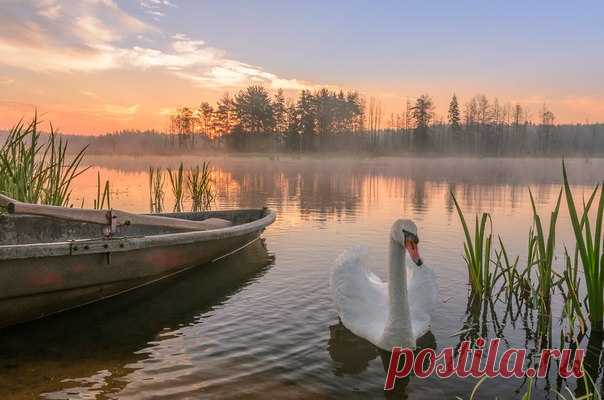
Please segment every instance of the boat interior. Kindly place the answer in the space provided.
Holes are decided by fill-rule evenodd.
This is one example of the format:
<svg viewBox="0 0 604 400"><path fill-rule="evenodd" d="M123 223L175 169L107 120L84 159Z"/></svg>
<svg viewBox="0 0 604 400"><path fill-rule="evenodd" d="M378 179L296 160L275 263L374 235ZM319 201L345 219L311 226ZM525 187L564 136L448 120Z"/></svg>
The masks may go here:
<svg viewBox="0 0 604 400"><path fill-rule="evenodd" d="M97 224L45 217L29 215L0 214L0 246L7 245L42 243L49 243L83 239L100 238L104 236L105 226ZM219 218L229 220L235 225L240 225L251 222L261 218L265 215L265 211L261 209L197 212L167 213L155 214L161 216L199 221L209 218ZM183 232L180 230L139 225L119 226L116 237L136 237Z"/></svg>

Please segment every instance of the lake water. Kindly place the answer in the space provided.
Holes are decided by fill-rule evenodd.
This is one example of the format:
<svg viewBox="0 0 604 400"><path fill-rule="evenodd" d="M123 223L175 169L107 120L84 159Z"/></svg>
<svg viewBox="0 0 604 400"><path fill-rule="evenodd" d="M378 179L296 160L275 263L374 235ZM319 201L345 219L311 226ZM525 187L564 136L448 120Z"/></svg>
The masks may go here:
<svg viewBox="0 0 604 400"><path fill-rule="evenodd" d="M489 212L493 217L493 232L500 235L511 253L526 256L526 240L532 216L527 188L531 186L541 215L548 219L560 188L561 160L397 159L363 160L212 158L217 195L215 208L243 208L267 206L278 212L278 220L263 234L264 239L239 253L156 286L52 318L0 332L0 398L89 399L130 399L283 398L287 399L378 398L390 397L420 399L468 397L477 379L410 378L400 383L394 393L383 393L385 355L340 325L329 291L329 273L334 260L343 251L358 243L369 247L374 271L385 279L389 227L397 217L413 218L419 227L420 251L426 264L437 272L441 298L433 316L432 335L424 339L436 350L457 345L468 330L486 337L504 336L506 345L534 349L539 341L534 336L537 310L505 314L506 305L498 302L486 311L468 312L467 272L464 266L461 227L449 192L454 191L466 213ZM96 173L112 182L112 207L139 212L149 212L148 166L174 166L182 160L190 166L202 161L193 157L175 158L150 157L145 159L100 157L89 159L95 166L77 180L72 202L90 204L96 195ZM604 175L604 160L569 160L569 172L577 196L588 192ZM527 381L495 379L481 384L480 398L519 398L527 389ZM535 398L555 398L554 390L562 390L565 384L551 372L548 379L536 380ZM559 215L558 242L572 245L568 214L564 205ZM552 347L560 343L560 299L553 297ZM556 264L562 264L560 244ZM574 391L575 381L567 382Z"/></svg>

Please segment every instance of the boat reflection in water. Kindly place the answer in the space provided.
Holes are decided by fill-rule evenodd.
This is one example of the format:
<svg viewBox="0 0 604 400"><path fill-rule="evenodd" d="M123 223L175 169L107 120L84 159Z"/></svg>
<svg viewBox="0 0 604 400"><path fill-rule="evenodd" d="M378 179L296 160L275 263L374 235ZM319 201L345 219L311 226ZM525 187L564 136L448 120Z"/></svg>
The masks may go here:
<svg viewBox="0 0 604 400"><path fill-rule="evenodd" d="M221 259L145 288L95 304L42 320L20 325L0 331L0 398L32 398L46 392L45 398L78 398L99 395L101 388L103 393L120 391L126 384L126 379L119 380L133 371L129 364L138 362L148 356L147 350L155 342L191 325L202 326L201 316L219 306L243 288L263 275L273 263L273 257L268 253L263 239L258 239L243 249ZM79 380L72 377L86 377Z"/></svg>

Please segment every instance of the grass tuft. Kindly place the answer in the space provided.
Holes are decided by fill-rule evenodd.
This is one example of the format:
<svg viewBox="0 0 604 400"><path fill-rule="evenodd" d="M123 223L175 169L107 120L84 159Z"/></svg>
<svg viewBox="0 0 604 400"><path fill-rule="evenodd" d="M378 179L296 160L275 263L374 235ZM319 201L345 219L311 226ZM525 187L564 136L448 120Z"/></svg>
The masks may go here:
<svg viewBox="0 0 604 400"><path fill-rule="evenodd" d="M583 268L589 309L589 318L593 329L602 331L602 324L604 307L604 256L602 252L602 227L604 211L604 185L596 186L587 202L583 204L583 213L579 216L568 178L565 164L563 162L563 174L564 190L577 247ZM599 188L600 194L595 224L593 229L589 217L589 212L597 194Z"/></svg>
<svg viewBox="0 0 604 400"><path fill-rule="evenodd" d="M203 162L202 166L197 165L195 169L191 169L187 171L187 188L191 197L192 203L192 211L195 212L207 210L210 208L214 200L214 193L212 188L212 184L210 166L209 162Z"/></svg>
<svg viewBox="0 0 604 400"><path fill-rule="evenodd" d="M178 170L174 171L168 167L168 176L170 181L172 193L174 197L175 203L173 209L174 212L181 212L183 208L184 188L184 167L182 161L177 169Z"/></svg>
<svg viewBox="0 0 604 400"><path fill-rule="evenodd" d="M80 168L87 147L83 148L72 158L67 157L68 141L64 140L56 133L51 124L48 139L44 142L38 129L40 124L36 113L29 123L24 123L22 119L10 130L7 137L0 150L0 192L20 201L35 204L39 203L48 205L65 206L70 206L71 187L74 180L88 168Z"/></svg>
<svg viewBox="0 0 604 400"><path fill-rule="evenodd" d="M164 174L161 168L156 168L150 167L149 170L150 203L150 212L155 213L159 213L163 212L163 206L165 194L163 187L164 185Z"/></svg>
<svg viewBox="0 0 604 400"><path fill-rule="evenodd" d="M557 200L556 205L550 216L550 221L548 233L546 235L541 218L538 213L532 192L529 188L529 194L533 212L533 226L534 228L531 232L529 242L533 243L535 249L531 249L529 244L529 259L532 266L533 259L537 267L538 275L538 282L537 291L541 305L549 309L553 279L552 267L554 259L556 234L556 225L560 207L562 192L560 190Z"/></svg>
<svg viewBox="0 0 604 400"><path fill-rule="evenodd" d="M93 208L98 210L106 208L111 210L111 200L110 181L106 180L103 187L103 191L101 193L101 186L100 171L97 174L97 196L93 203Z"/></svg>
<svg viewBox="0 0 604 400"><path fill-rule="evenodd" d="M465 237L464 248L464 258L467 266L470 283L473 291L479 295L489 294L493 286L494 274L490 271L492 239L492 222L489 214L483 213L480 218L476 214L475 221L474 236L471 235L463 213L456 198L452 192L451 192L464 232ZM487 222L490 222L490 230L487 234Z"/></svg>

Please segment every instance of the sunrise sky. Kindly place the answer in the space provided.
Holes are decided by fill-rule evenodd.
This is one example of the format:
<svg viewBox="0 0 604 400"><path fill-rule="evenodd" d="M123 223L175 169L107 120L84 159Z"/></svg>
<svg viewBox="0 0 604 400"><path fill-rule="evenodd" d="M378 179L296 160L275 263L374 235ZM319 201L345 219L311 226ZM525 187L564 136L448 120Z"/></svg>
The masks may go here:
<svg viewBox="0 0 604 400"><path fill-rule="evenodd" d="M197 106L203 99L212 103L226 91L233 92L252 83L260 83L270 89L283 88L290 97L303 88L327 87L359 90L366 97L373 96L381 100L385 121L391 112L400 112L405 100L427 92L435 99L437 114L444 115L451 93L456 92L462 103L479 92L504 102L519 102L536 114L544 102L555 113L557 122L604 121L604 1L560 1L402 1L382 2L360 1L306 1L82 0L0 0L0 129L7 128L22 116L30 116L34 107L64 133L98 133L127 128L166 128L169 112L180 105Z"/></svg>

